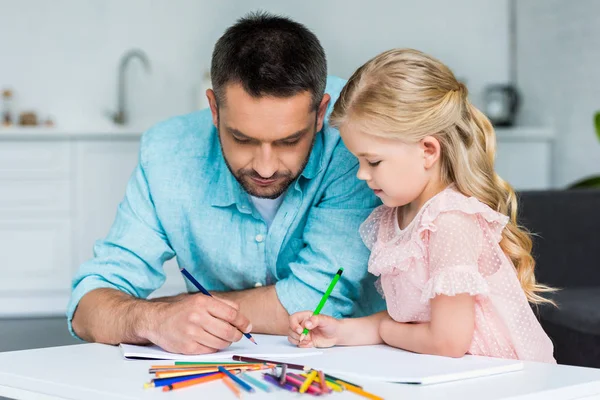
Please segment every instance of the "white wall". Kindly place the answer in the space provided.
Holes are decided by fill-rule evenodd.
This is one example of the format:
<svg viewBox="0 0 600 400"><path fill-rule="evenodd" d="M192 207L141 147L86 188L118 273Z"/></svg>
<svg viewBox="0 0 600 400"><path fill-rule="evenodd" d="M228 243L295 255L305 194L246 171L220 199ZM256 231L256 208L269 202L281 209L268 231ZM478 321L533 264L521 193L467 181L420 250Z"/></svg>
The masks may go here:
<svg viewBox="0 0 600 400"><path fill-rule="evenodd" d="M556 186L563 187L585 176L600 174L600 147L593 128L593 113L600 109L600 2L596 0L563 1L559 0L518 0L518 82L524 96L524 105L520 118L523 123L530 124L540 123L553 125L557 135L554 157L555 163L554 178Z"/></svg>
<svg viewBox="0 0 600 400"><path fill-rule="evenodd" d="M367 2L331 1L222 0L218 1L196 0L0 0L0 87L10 86L15 89L17 109L34 109L42 115L53 114L59 124L73 126L92 125L105 121L104 112L115 107L117 66L120 56L131 47L139 47L147 53L152 63L152 74L147 76L138 62L131 63L129 95L133 120L148 123L192 110L197 103L193 98L203 72L209 67L213 44L226 28L246 12L259 8L288 15L307 25L320 37L328 55L330 72L347 78L358 66L377 53L392 47L414 47L431 53L450 65L469 84L473 99L477 103L484 85L494 82L505 82L508 76L507 57L508 40L507 0L433 0L411 1L374 0Z"/></svg>

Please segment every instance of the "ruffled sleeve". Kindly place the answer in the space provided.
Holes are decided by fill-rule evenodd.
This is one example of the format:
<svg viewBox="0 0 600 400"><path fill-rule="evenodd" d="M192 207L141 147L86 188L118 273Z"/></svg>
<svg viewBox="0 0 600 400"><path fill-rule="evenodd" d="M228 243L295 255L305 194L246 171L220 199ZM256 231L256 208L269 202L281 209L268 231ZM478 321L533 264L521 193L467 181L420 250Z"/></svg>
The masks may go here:
<svg viewBox="0 0 600 400"><path fill-rule="evenodd" d="M489 291L488 283L479 270L479 258L482 252L485 234L479 222L479 213L467 213L457 210L439 212L434 219L427 221L429 234L427 242L428 252L429 278L423 289L421 301L426 302L438 295L454 296L458 294L467 293L471 295L486 295Z"/></svg>
<svg viewBox="0 0 600 400"><path fill-rule="evenodd" d="M366 247L371 251L378 239L381 222L382 218L385 214L389 213L389 208L385 206L378 206L361 225L359 231L361 237Z"/></svg>

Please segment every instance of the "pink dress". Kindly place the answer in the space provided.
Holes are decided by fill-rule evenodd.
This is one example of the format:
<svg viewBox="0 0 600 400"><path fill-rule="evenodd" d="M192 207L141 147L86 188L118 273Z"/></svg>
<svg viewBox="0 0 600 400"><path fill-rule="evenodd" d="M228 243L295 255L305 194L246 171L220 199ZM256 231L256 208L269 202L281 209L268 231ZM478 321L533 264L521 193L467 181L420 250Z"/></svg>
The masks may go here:
<svg viewBox="0 0 600 400"><path fill-rule="evenodd" d="M431 317L430 299L440 294L451 296L462 293L468 293L475 297L475 329L469 353L476 355L554 363L552 343L538 322L519 283L513 264L500 248L501 234L509 218L493 210L475 198L465 196L450 186L432 198L423 206L410 224L403 231L399 228L396 208L378 207L361 226L360 232L364 242L371 251L369 262L369 272L381 278L377 281L386 300L389 315L397 322L429 322Z"/></svg>

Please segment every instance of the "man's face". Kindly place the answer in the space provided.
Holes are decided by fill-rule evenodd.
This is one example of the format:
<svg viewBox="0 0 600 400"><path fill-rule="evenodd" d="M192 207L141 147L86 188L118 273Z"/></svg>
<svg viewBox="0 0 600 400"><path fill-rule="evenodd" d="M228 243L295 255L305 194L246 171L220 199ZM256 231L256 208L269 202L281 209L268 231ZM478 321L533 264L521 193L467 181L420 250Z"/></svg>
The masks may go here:
<svg viewBox="0 0 600 400"><path fill-rule="evenodd" d="M257 98L250 96L239 84L230 84L225 89L224 104L217 104L213 90L207 91L214 123L218 130L224 158L232 174L249 194L256 197L273 199L280 196L302 172L308 161L316 133L322 129L324 116L330 97L326 93L317 110L313 106L311 93L305 92L286 98L264 96Z"/></svg>

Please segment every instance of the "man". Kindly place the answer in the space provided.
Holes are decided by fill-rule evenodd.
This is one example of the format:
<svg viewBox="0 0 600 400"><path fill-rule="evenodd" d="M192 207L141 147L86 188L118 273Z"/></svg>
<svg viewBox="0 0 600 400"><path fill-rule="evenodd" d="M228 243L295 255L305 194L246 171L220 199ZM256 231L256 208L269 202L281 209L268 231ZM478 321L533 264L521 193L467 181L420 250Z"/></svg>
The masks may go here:
<svg viewBox="0 0 600 400"><path fill-rule="evenodd" d="M187 354L214 352L240 339L243 332L286 334L289 313L314 308L339 267L345 267L344 274L322 312L336 316L358 315L382 309L367 273L368 252L358 234L358 227L379 202L367 186L356 179L357 162L342 144L338 133L324 122L345 81L335 78L327 79L325 54L316 36L302 25L287 19L262 13L247 16L228 29L215 45L211 69L213 89L206 91L211 109L171 119L154 127L142 136L139 162L107 238L95 244L95 258L83 264L73 282L73 291L67 314L72 333L86 340L107 343L155 343L169 351ZM163 263L176 255L179 266L184 267L216 297L188 294L151 300L143 300L164 283ZM195 292L196 288L188 283L188 290Z"/></svg>

